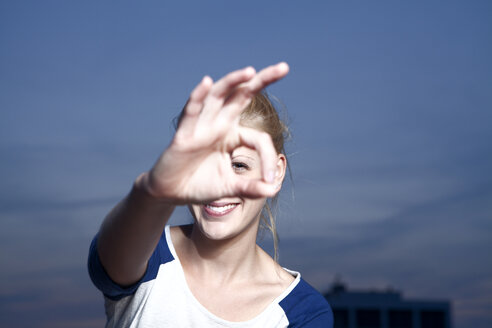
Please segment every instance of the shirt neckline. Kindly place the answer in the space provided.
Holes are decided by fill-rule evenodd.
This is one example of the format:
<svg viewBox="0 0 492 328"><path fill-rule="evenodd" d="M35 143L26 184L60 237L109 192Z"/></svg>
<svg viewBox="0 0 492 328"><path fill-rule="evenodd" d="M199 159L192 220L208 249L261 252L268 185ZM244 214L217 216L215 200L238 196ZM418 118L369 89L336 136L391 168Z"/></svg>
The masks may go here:
<svg viewBox="0 0 492 328"><path fill-rule="evenodd" d="M179 276L185 292L199 310L212 320L218 324L229 327L232 326L237 327L241 327L243 326L248 327L255 322L259 320L273 310L276 306L280 306L279 303L290 294L293 289L299 284L301 277L301 273L284 268L282 268L295 277L294 281L277 297L260 313L251 319L239 322L229 321L219 317L211 312L200 303L196 298L189 287L186 280L183 268L173 244L170 231L170 225L165 225L165 232L166 242L170 251L178 265L179 269Z"/></svg>

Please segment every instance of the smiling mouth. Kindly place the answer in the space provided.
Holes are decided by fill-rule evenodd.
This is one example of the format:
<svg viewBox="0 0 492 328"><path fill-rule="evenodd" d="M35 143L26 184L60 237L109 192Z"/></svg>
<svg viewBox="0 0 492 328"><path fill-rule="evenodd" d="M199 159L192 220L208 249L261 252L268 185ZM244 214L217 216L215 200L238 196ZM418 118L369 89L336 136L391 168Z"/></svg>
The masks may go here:
<svg viewBox="0 0 492 328"><path fill-rule="evenodd" d="M209 215L217 217L218 216L222 216L227 214L233 211L239 204L237 203L217 203L213 203L207 204L203 207L205 212Z"/></svg>

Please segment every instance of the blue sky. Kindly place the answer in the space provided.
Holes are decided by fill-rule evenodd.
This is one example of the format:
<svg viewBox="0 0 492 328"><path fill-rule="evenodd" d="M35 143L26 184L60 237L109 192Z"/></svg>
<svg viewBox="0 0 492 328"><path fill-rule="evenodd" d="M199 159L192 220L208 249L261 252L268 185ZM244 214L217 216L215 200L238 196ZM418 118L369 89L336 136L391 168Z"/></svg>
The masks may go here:
<svg viewBox="0 0 492 328"><path fill-rule="evenodd" d="M337 273L353 288L384 288L390 285L412 298L452 299L456 327L491 327L492 321L492 265L490 258L492 223L492 128L492 5L487 1L354 1L350 2L306 1L239 2L221 1L141 2L77 1L0 1L0 202L0 326L17 327L100 327L104 321L102 298L89 281L85 267L88 246L104 215L129 189L134 178L153 163L172 137L171 119L177 115L194 85L207 73L216 79L229 71L249 65L259 68L283 60L291 65L289 77L268 89L286 106L293 137L287 149L295 181L286 184L281 198L278 222L281 237L280 262L288 268L299 270L320 292L327 289ZM188 220L186 211L178 210L174 223Z"/></svg>

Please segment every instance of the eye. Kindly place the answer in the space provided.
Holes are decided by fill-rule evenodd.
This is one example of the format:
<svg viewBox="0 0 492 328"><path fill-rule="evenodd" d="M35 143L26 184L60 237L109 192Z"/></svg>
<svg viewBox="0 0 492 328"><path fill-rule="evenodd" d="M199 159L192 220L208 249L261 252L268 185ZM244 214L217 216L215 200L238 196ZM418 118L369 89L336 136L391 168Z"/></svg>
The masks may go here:
<svg viewBox="0 0 492 328"><path fill-rule="evenodd" d="M246 164L242 162L239 162L235 161L233 162L232 163L232 167L234 171L239 172L245 171L249 169L249 166Z"/></svg>

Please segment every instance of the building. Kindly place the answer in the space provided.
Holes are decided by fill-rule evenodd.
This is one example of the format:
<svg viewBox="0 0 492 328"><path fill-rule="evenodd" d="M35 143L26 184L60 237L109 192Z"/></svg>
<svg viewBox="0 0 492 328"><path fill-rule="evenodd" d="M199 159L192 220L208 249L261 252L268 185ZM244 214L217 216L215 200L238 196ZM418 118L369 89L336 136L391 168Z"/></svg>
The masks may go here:
<svg viewBox="0 0 492 328"><path fill-rule="evenodd" d="M329 302L333 310L334 316L334 328L451 328L451 318L450 305L449 301L409 300L402 298L401 293L391 289L384 291L349 291L344 284L338 281L334 283L330 291L324 295Z"/></svg>

